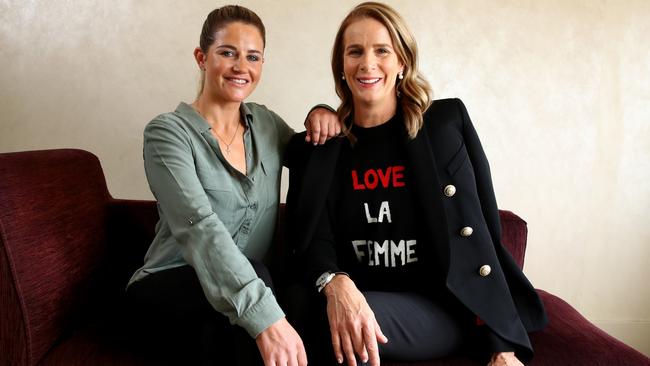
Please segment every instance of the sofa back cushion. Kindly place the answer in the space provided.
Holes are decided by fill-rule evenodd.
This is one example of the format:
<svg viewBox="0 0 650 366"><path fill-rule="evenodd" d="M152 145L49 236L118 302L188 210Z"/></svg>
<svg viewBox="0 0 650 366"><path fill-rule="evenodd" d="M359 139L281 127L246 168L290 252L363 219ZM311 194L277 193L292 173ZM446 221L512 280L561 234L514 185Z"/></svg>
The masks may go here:
<svg viewBox="0 0 650 366"><path fill-rule="evenodd" d="M90 301L88 288L105 252L105 238L106 202L110 199L98 158L83 150L61 149L0 154L0 262L1 267L2 314L0 330L0 364L35 365L59 337L65 332L85 303Z"/></svg>

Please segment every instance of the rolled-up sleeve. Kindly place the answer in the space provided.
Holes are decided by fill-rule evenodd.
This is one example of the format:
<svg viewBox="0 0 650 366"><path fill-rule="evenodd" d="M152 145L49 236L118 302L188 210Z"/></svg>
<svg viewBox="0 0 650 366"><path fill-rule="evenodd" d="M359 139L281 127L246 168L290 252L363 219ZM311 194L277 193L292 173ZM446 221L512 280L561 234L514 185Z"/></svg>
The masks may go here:
<svg viewBox="0 0 650 366"><path fill-rule="evenodd" d="M235 244L230 233L219 218L219 214L229 214L215 212L197 175L190 138L183 129L164 120L157 119L149 123L144 132L144 154L145 170L150 187L160 206L161 214L165 216L172 234L179 245L184 260L194 268L207 299L215 310L227 316L232 324L242 326L253 338L284 315L271 291L257 275L248 260Z"/></svg>

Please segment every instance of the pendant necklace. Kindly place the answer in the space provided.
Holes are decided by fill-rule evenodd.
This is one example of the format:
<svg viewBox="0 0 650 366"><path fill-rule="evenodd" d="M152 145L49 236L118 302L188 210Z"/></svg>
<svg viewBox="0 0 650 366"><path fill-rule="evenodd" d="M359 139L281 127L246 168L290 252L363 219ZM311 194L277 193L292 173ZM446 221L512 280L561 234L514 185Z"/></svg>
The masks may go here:
<svg viewBox="0 0 650 366"><path fill-rule="evenodd" d="M234 133L229 143L226 143L225 139L221 138L218 133L214 129L213 131L215 135L226 147L226 154L228 154L229 155L231 151L230 148L230 147L234 141L235 138L237 134L239 127L240 124L242 124L238 121L235 132Z"/></svg>

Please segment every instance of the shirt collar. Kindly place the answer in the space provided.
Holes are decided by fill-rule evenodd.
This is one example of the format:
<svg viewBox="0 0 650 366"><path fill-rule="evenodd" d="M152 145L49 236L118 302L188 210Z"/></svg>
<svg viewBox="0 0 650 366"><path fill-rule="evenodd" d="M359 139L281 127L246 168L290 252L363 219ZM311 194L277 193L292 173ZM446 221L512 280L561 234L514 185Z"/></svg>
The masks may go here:
<svg viewBox="0 0 650 366"><path fill-rule="evenodd" d="M244 119L244 123L245 123L247 128L249 128L254 119L253 118L253 114L252 112L246 103L241 103L240 108L240 114L245 117Z"/></svg>

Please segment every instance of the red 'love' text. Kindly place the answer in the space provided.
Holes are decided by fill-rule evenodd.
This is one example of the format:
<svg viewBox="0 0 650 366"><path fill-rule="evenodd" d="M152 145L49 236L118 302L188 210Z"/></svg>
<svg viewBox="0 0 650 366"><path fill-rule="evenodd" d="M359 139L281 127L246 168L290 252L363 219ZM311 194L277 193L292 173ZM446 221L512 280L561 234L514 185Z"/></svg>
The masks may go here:
<svg viewBox="0 0 650 366"><path fill-rule="evenodd" d="M372 169L366 170L363 174L362 181L360 181L359 176L356 170L351 170L353 189L356 190L364 190L366 189L373 190L380 186L384 188L387 188L392 185L394 187L405 187L404 178L404 174L405 166L389 166L385 171L382 169Z"/></svg>

